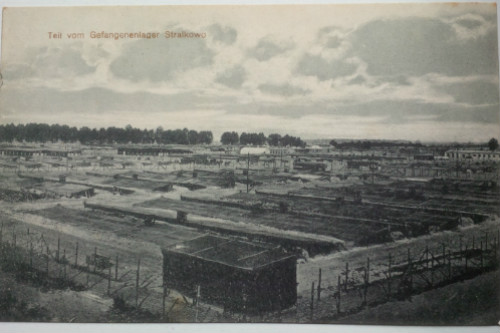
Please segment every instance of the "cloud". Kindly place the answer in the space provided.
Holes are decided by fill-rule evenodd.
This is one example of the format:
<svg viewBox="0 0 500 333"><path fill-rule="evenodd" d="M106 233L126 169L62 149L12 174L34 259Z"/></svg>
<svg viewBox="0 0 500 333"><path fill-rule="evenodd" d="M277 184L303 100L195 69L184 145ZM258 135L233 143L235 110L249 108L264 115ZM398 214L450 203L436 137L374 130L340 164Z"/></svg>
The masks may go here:
<svg viewBox="0 0 500 333"><path fill-rule="evenodd" d="M304 95L310 92L310 91L305 89L288 84L274 85L276 84L261 84L263 85L259 85L258 89L263 92L266 93L275 95L286 96L300 95Z"/></svg>
<svg viewBox="0 0 500 333"><path fill-rule="evenodd" d="M241 66L236 66L222 72L218 74L216 78L216 82L228 87L233 88L240 88L245 80L246 78L246 73L245 69Z"/></svg>
<svg viewBox="0 0 500 333"><path fill-rule="evenodd" d="M308 76L315 76L322 80L334 79L339 77L351 75L355 73L359 65L351 59L341 60L334 60L328 61L320 56L305 54L299 62L296 69L297 73Z"/></svg>
<svg viewBox="0 0 500 333"><path fill-rule="evenodd" d="M143 39L129 43L124 47L120 56L111 63L110 70L115 76L133 81L147 80L154 81L167 81L172 79L176 75L194 68L209 66L213 63L214 56L214 52L208 48L204 39L200 38L177 38L165 39L162 38L158 39Z"/></svg>
<svg viewBox="0 0 500 333"><path fill-rule="evenodd" d="M259 41L254 47L248 50L248 56L255 58L260 61L266 61L289 50L293 47L292 43L283 41L276 41L272 39L273 38L268 36L261 39Z"/></svg>
<svg viewBox="0 0 500 333"><path fill-rule="evenodd" d="M15 59L20 63L14 63L6 68L3 74L6 80L24 79L34 77L45 79L74 77L86 75L95 72L96 66L90 65L82 56L82 44L73 44L59 47L46 47L32 48L27 51L23 59Z"/></svg>
<svg viewBox="0 0 500 333"><path fill-rule="evenodd" d="M2 88L2 99L0 99L0 109L4 112L14 113L18 117L29 119L35 114L45 115L69 112L78 118L92 115L101 114L105 117L108 113L112 112L118 115L122 112L131 111L136 112L146 117L153 113L162 113L167 117L170 112L175 112L184 110L205 109L221 104L221 100L227 105L235 103L234 99L227 97L223 99L190 92L171 94L157 94L146 92L121 93L105 88L92 88L74 91L63 91L44 87L19 89L6 86Z"/></svg>
<svg viewBox="0 0 500 333"><path fill-rule="evenodd" d="M498 85L490 82L478 81L473 82L463 82L440 86L436 87L437 90L442 91L452 96L457 103L464 103L474 105L498 105L499 101L499 94Z"/></svg>
<svg viewBox="0 0 500 333"><path fill-rule="evenodd" d="M454 29L458 39L462 40L463 42L467 42L471 39L475 39L479 37L484 36L493 31L496 30L496 18L486 17L476 14L468 13L463 15L446 20L445 21Z"/></svg>
<svg viewBox="0 0 500 333"><path fill-rule="evenodd" d="M369 74L390 76L401 75L423 75L429 73L439 73L456 76L467 75L490 74L498 72L497 55L497 35L494 29L463 44L452 25L438 19L411 17L406 19L377 20L369 22L352 33L352 53L367 63L367 69Z"/></svg>
<svg viewBox="0 0 500 333"><path fill-rule="evenodd" d="M233 28L226 26L222 26L219 24L214 24L209 27L209 31L214 41L224 43L222 44L230 45L234 43L236 41L237 37L237 31Z"/></svg>

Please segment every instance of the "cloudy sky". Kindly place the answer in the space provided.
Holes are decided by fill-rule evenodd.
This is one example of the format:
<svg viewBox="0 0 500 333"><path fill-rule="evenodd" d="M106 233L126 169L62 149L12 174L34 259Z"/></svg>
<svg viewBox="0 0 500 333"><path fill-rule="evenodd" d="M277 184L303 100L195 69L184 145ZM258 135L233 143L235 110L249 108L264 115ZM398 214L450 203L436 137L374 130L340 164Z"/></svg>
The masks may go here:
<svg viewBox="0 0 500 333"><path fill-rule="evenodd" d="M213 131L216 138L225 130L289 133L304 138L400 139L430 141L484 141L499 134L499 103L497 17L495 5L404 4L396 5L244 6L233 7L217 6L90 8L8 8L3 15L2 64L3 85L0 91L0 123L43 122L95 127L130 125L142 128L184 128ZM90 32L159 32L160 39L91 39ZM206 38L188 39L165 39L164 31L206 33ZM85 38L77 40L67 38L66 33L85 33ZM48 39L48 32L62 32L63 39Z"/></svg>

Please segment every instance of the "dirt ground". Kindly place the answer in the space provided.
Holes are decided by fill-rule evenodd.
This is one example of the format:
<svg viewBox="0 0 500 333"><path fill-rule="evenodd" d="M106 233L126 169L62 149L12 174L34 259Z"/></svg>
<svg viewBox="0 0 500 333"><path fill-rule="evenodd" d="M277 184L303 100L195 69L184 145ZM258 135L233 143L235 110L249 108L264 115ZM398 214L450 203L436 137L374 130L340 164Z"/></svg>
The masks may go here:
<svg viewBox="0 0 500 333"><path fill-rule="evenodd" d="M78 219L74 214L85 216L90 212L84 209L81 200L73 199L42 200L36 203L20 203L15 205L8 203L0 203L0 218L4 221L14 219L16 230L25 230L29 227L32 233L44 234L47 241L53 244L57 244L57 235L61 236L62 246L72 250L76 241L80 242L82 253L90 254L95 246L99 247L99 252L112 257L118 252L123 259L121 269L134 271L137 257L142 256L141 268L144 276L153 276L154 282L151 286L157 295L161 294L161 283L162 261L160 244L165 241L171 242L189 238L200 233L194 229L165 224L159 224L152 228L145 227L142 222L119 218L119 222L103 214L101 218L89 218L87 222ZM474 235L478 241L488 230L491 235L496 235L500 226L499 219L489 221L466 228L436 233L413 239L404 239L394 242L366 247L361 247L300 261L297 266L297 287L299 299L309 298L311 283L318 281L318 270L322 268L322 287L336 286L337 278L342 272L347 261L351 267L364 267L368 256L372 262L371 271L373 279L381 278L377 274L386 269L385 264L389 252L396 258L405 258L409 247L414 254L422 252L427 247L439 247L441 243L458 245L459 236L469 240ZM96 322L110 320L109 308L111 300L96 292L82 292L58 291L44 293L26 287L27 298L36 299L38 304L51 310L54 321ZM369 324L378 316L388 321L404 317L404 322L415 320L412 307L424 309L429 300L435 300L428 315L429 323L440 324L433 321L437 316L432 314L439 309L441 296L445 297L441 306L454 303L460 300L460 304L475 303L469 298L479 294L489 301L492 290L481 286L481 280L475 284L478 290L473 293L467 293L468 284L458 284L457 295L451 294L454 289L450 286L451 292L425 298L422 293L421 301L400 306L410 314L406 318L402 311L398 316L390 317L391 310L382 307L378 315L369 311L362 317L353 317L352 322L361 323L363 319ZM168 300L168 307L172 307L178 321L192 321L192 309L175 293ZM99 191L94 200L102 200L108 202L128 200L132 203L143 194L137 193L130 197L122 197ZM474 317L458 318L460 324L486 323L493 317L476 310ZM68 208L74 212L68 215L43 213L47 209L63 210ZM483 284L487 285L498 280L498 274L486 276ZM234 318L224 318L214 315L207 320L234 320ZM441 315L446 319L453 319L447 311ZM175 191L166 195L173 198L180 194ZM181 299L180 303L174 303L176 299ZM154 298L158 303L162 299ZM329 290L325 290L326 297Z"/></svg>

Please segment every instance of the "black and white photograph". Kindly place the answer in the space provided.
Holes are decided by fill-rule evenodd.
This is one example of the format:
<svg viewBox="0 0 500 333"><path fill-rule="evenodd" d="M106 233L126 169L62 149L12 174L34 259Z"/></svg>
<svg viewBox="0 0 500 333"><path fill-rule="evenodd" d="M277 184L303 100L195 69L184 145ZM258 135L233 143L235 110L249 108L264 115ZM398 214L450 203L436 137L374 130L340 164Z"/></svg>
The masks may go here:
<svg viewBox="0 0 500 333"><path fill-rule="evenodd" d="M101 6L2 7L0 114L0 323L159 323L318 324L337 325L496 326L500 319L500 128L497 2L469 3L447 3Z"/></svg>

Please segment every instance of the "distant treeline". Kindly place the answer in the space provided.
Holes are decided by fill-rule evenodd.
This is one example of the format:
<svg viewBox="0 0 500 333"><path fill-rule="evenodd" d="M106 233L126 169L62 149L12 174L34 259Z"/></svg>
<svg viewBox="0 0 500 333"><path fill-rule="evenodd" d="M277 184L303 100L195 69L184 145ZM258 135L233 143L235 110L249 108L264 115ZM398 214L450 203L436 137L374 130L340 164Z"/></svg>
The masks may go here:
<svg viewBox="0 0 500 333"><path fill-rule="evenodd" d="M58 141L67 142L80 142L85 144L94 143L141 143L147 144L155 142L165 144L210 144L213 140L213 135L211 131L198 131L185 129L165 130L161 127L153 130L135 128L129 125L124 128L112 127L96 129L97 128L82 127L80 128L57 124L53 125L33 123L16 125L15 124L0 125L0 141L4 141L11 142L15 140L20 142L24 141L29 142L54 142Z"/></svg>
<svg viewBox="0 0 500 333"><path fill-rule="evenodd" d="M221 143L228 145L235 145L239 144L244 145L256 145L258 146L267 144L271 146L284 146L282 147L290 146L299 147L303 147L307 144L299 138L301 137L296 137L288 135L282 136L279 134L271 134L267 137L262 133L248 133L244 132L240 135L236 132L224 132L221 137Z"/></svg>
<svg viewBox="0 0 500 333"><path fill-rule="evenodd" d="M37 123L15 125L13 124L0 125L0 142L11 142L15 141L24 142L54 142L61 141L66 143L71 142L79 142L83 144L137 143L148 144L154 143L165 144L211 144L213 141L213 135L211 131L198 131L186 129L165 130L160 126L156 130L135 128L128 124L125 128L114 127L102 128L98 129L94 128L84 127L79 128L56 124L52 125ZM262 133L243 133L240 135L236 132L226 132L222 134L221 142L223 144L262 145L268 144L272 146L305 146L305 142L298 137L291 136L287 135L273 134L266 136Z"/></svg>

